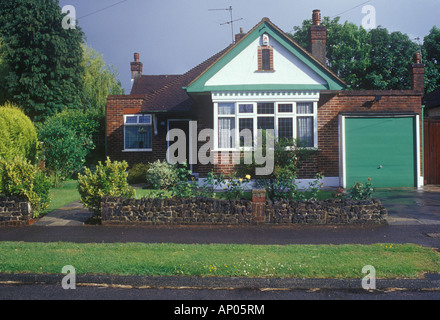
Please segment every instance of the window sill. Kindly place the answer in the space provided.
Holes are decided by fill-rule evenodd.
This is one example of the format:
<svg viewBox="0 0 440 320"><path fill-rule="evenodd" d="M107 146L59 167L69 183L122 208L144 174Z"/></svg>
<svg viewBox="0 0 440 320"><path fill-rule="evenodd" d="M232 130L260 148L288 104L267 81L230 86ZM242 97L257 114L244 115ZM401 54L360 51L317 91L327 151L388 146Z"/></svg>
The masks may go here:
<svg viewBox="0 0 440 320"><path fill-rule="evenodd" d="M152 149L125 149L123 150L121 151L123 152L152 152Z"/></svg>
<svg viewBox="0 0 440 320"><path fill-rule="evenodd" d="M256 70L255 73L274 73L277 71L275 70Z"/></svg>

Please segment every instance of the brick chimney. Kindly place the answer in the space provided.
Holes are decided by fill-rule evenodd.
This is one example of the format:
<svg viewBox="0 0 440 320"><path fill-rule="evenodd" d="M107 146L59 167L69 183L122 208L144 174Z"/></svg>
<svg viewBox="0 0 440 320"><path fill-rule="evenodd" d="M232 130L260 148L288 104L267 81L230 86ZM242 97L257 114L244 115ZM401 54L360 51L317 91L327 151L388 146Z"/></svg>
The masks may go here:
<svg viewBox="0 0 440 320"><path fill-rule="evenodd" d="M134 53L134 62L131 62L131 79L133 80L141 77L142 75L143 67L143 63L139 61L139 53Z"/></svg>
<svg viewBox="0 0 440 320"><path fill-rule="evenodd" d="M240 33L236 34L235 35L235 43L236 43L242 39L242 38L247 34L243 32L243 28L241 26L240 31Z"/></svg>
<svg viewBox="0 0 440 320"><path fill-rule="evenodd" d="M418 52L414 54L413 60L413 64L411 70L411 86L412 90L423 93L424 91L424 64L421 63L421 56Z"/></svg>
<svg viewBox="0 0 440 320"><path fill-rule="evenodd" d="M309 29L309 46L308 50L315 58L323 64L326 65L326 46L327 34L326 27L321 24L321 14L320 10L313 10L312 20L313 24Z"/></svg>

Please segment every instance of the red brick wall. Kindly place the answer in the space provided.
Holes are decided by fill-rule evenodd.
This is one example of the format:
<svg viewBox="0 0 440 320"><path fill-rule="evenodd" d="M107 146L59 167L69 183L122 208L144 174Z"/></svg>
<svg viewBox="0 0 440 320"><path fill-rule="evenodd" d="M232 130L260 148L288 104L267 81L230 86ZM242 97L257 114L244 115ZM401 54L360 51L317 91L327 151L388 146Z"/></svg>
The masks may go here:
<svg viewBox="0 0 440 320"><path fill-rule="evenodd" d="M141 112L141 106L143 102L143 96L109 96L106 107L107 127L107 154L111 160L115 160L120 161L125 160L131 166L137 163L144 162L144 163L154 161L158 159L164 159L166 154L166 119L164 119L159 116L157 121L158 125L158 134L157 136L153 134L153 151L139 152L123 152L124 146L124 119L123 114L136 114ZM165 121L165 126L160 125L160 121Z"/></svg>
<svg viewBox="0 0 440 320"><path fill-rule="evenodd" d="M318 106L318 145L319 151L308 159L299 169L299 178L313 178L318 171L327 177L339 177L339 121L338 114L343 113L410 113L421 114L421 94L415 91L407 90L405 91L351 91L322 93ZM157 114L158 135L153 135L153 152L122 152L124 146L123 135L123 114L140 113L143 100L142 96L110 96L107 105L107 152L112 160L125 160L131 165L140 162L148 162L166 158L166 130L167 114ZM207 128L213 128L213 117L212 102L210 96L198 96L195 102L193 111L196 116L198 132ZM234 173L234 166L232 162L228 164L219 164L221 156L217 153L213 153L214 165L195 165L193 172L199 172L202 178L212 170L217 173L221 172L228 175ZM371 103L377 94L382 98L379 102ZM206 141L198 142L198 149L207 142ZM179 115L169 115L172 119L177 119ZM180 116L184 118L191 117L188 115ZM162 121L166 125L161 125Z"/></svg>
<svg viewBox="0 0 440 320"><path fill-rule="evenodd" d="M326 177L334 177L339 176L339 122L338 117L339 113L410 113L421 114L421 94L414 91L406 90L404 91L347 91L337 94L322 94L318 107L318 144L319 150L317 167ZM382 97L379 102L371 103L377 94Z"/></svg>

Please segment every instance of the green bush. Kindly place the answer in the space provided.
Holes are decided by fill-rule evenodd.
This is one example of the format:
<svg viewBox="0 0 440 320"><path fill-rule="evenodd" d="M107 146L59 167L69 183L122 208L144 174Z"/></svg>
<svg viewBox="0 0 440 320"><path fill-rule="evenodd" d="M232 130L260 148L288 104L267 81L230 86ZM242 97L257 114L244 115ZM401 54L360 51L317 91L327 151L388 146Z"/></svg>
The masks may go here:
<svg viewBox="0 0 440 320"><path fill-rule="evenodd" d="M46 176L36 165L31 164L31 162L22 158L17 157L10 161L0 160L0 193L1 193L7 196L13 196L26 197L29 201L33 209L33 216L34 218L38 217L40 213L48 207L50 203L50 197L49 195L51 184L50 180Z"/></svg>
<svg viewBox="0 0 440 320"><path fill-rule="evenodd" d="M37 155L38 142L36 128L30 119L17 107L9 103L7 103L0 107L0 158L9 161L17 157L21 157L30 160L32 163L36 163Z"/></svg>
<svg viewBox="0 0 440 320"><path fill-rule="evenodd" d="M78 190L81 197L81 201L86 207L97 215L101 215L101 200L103 196L120 197L132 198L135 194L134 189L128 185L127 178L128 174L126 172L128 165L125 161L121 162L112 162L108 157L104 165L99 161L94 173L88 168L84 168L84 174L78 174Z"/></svg>
<svg viewBox="0 0 440 320"><path fill-rule="evenodd" d="M375 191L373 187L373 185L371 181L371 178L368 178L367 182L364 184L360 182L355 182L353 186L350 188L349 192L349 196L351 199L358 200L363 200L372 198L373 192Z"/></svg>
<svg viewBox="0 0 440 320"><path fill-rule="evenodd" d="M147 172L151 165L143 163L139 163L137 164L136 164L129 170L128 175L128 181L130 184L145 183L146 183L146 176Z"/></svg>
<svg viewBox="0 0 440 320"><path fill-rule="evenodd" d="M89 117L88 113L83 113L76 110L66 110L49 118L38 130L39 139L43 142L43 152L46 163L46 167L51 171L54 176L59 177L63 180L72 177L75 173L79 172L85 163L86 158L95 147L91 137L98 129L99 125L99 121L93 117Z"/></svg>
<svg viewBox="0 0 440 320"><path fill-rule="evenodd" d="M146 175L146 182L150 184L153 188L158 189L166 189L170 187L175 184L177 179L176 174L174 170L174 165L168 164L165 160L163 161L158 160L152 163L151 163Z"/></svg>

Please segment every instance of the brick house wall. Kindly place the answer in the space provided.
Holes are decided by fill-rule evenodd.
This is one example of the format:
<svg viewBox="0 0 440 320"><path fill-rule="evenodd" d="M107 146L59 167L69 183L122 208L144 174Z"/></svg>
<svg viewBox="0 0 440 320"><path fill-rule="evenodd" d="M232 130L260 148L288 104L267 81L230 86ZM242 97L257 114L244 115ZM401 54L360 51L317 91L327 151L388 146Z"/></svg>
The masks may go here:
<svg viewBox="0 0 440 320"><path fill-rule="evenodd" d="M341 113L373 113L377 114L396 113L413 113L421 116L421 102L422 96L420 92L411 90L381 91L377 89L372 91L347 91L336 93L322 94L318 106L318 145L319 149L317 163L317 170L327 176L339 176L339 122L338 115ZM371 103L377 94L382 97L379 102ZM420 139L420 145L422 145L421 137Z"/></svg>

